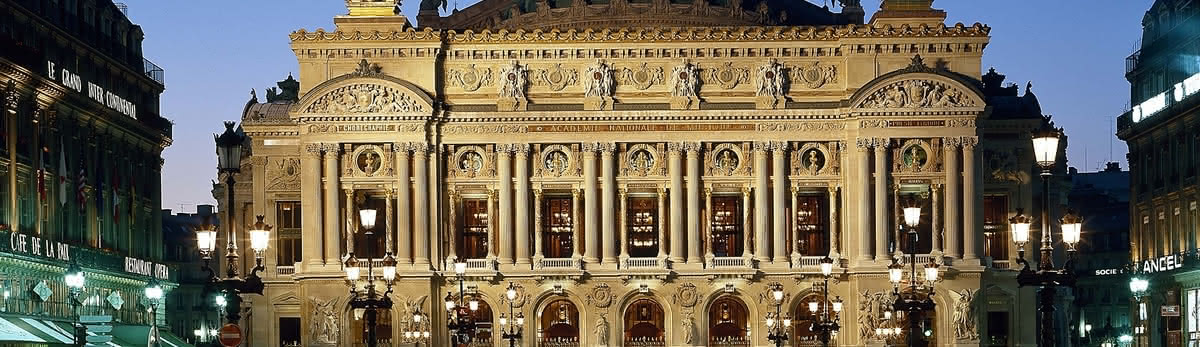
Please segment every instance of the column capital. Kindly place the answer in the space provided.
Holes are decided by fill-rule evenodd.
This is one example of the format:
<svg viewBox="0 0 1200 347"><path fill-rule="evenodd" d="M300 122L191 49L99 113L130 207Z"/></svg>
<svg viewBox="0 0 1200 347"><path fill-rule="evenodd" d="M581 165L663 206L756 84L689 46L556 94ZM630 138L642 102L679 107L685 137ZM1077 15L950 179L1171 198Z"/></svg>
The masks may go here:
<svg viewBox="0 0 1200 347"><path fill-rule="evenodd" d="M499 143L494 146L494 152L498 154L502 154L507 156L509 154L513 152L514 148L514 144L508 143Z"/></svg>
<svg viewBox="0 0 1200 347"><path fill-rule="evenodd" d="M770 149L779 155L785 154L789 147L787 141L772 141L768 142Z"/></svg>
<svg viewBox="0 0 1200 347"><path fill-rule="evenodd" d="M684 146L682 142L668 142L667 145L667 150L669 154L673 155L677 155L683 150L683 146Z"/></svg>
<svg viewBox="0 0 1200 347"><path fill-rule="evenodd" d="M330 159L335 159L340 154L340 150L338 145L334 143L321 143L321 149L324 153L325 158Z"/></svg>
<svg viewBox="0 0 1200 347"><path fill-rule="evenodd" d="M394 142L396 143L392 143L393 151L400 153L404 155L408 155L409 149L410 151L409 146L410 146L408 142Z"/></svg>
<svg viewBox="0 0 1200 347"><path fill-rule="evenodd" d="M624 200L626 198L628 191L628 189L626 188L619 188L618 190L618 194L620 198L620 199Z"/></svg>
<svg viewBox="0 0 1200 347"><path fill-rule="evenodd" d="M513 152L521 157L527 157L531 150L531 146L527 143L516 143L512 144L512 148Z"/></svg>
<svg viewBox="0 0 1200 347"><path fill-rule="evenodd" d="M889 138L880 137L872 138L873 147L876 152L884 152L888 150L891 146L891 142Z"/></svg>
<svg viewBox="0 0 1200 347"><path fill-rule="evenodd" d="M543 189L539 188L534 188L533 191L535 198L540 200L542 198L543 194Z"/></svg>
<svg viewBox="0 0 1200 347"><path fill-rule="evenodd" d="M594 142L583 142L580 148L581 152L585 153L593 153L599 150L599 147L600 143Z"/></svg>
<svg viewBox="0 0 1200 347"><path fill-rule="evenodd" d="M410 142L408 146L409 150L413 151L414 155L421 156L427 156L432 147L426 142Z"/></svg>
<svg viewBox="0 0 1200 347"><path fill-rule="evenodd" d="M979 140L977 136L966 136L961 138L961 144L965 150L973 150L978 144Z"/></svg>
<svg viewBox="0 0 1200 347"><path fill-rule="evenodd" d="M607 156L611 156L615 153L617 146L615 142L597 142L596 147L597 151L601 152L602 155Z"/></svg>
<svg viewBox="0 0 1200 347"><path fill-rule="evenodd" d="M668 190L667 187L660 185L656 187L656 189L659 195L659 196L661 200L661 197L666 195Z"/></svg>
<svg viewBox="0 0 1200 347"><path fill-rule="evenodd" d="M746 195L744 196L749 196L753 189L750 185L746 185L741 188L742 193ZM745 208L749 208L747 207L742 207Z"/></svg>
<svg viewBox="0 0 1200 347"><path fill-rule="evenodd" d="M860 138L856 138L856 148L860 151L865 151L863 152L869 151L873 147L874 143L872 138L858 137Z"/></svg>
<svg viewBox="0 0 1200 347"><path fill-rule="evenodd" d="M574 199L578 200L582 194L582 189L574 188L576 189L572 189L571 193L573 198Z"/></svg>
<svg viewBox="0 0 1200 347"><path fill-rule="evenodd" d="M302 154L306 156L316 157L320 156L323 149L323 144L319 143L309 143L305 145L305 149Z"/></svg>
<svg viewBox="0 0 1200 347"><path fill-rule="evenodd" d="M947 137L943 139L942 145L944 150L951 151L956 150L960 146L962 142L962 138L958 137Z"/></svg>
<svg viewBox="0 0 1200 347"><path fill-rule="evenodd" d="M713 190L711 187L705 187L704 189L704 193L707 199L708 198L712 196Z"/></svg>
<svg viewBox="0 0 1200 347"><path fill-rule="evenodd" d="M693 155L697 154L701 149L701 142L680 142L679 144L681 150L687 152L688 155Z"/></svg>
<svg viewBox="0 0 1200 347"><path fill-rule="evenodd" d="M8 113L16 113L17 108L18 110L20 96L19 92L16 88L15 81L10 79L7 84L5 88L4 97L4 109L8 111Z"/></svg>
<svg viewBox="0 0 1200 347"><path fill-rule="evenodd" d="M447 189L447 194L450 200L450 201L454 202L458 200L459 199L459 195L457 191L453 189L449 189L448 191Z"/></svg>
<svg viewBox="0 0 1200 347"><path fill-rule="evenodd" d="M932 192L936 194L937 192L941 191L943 187L943 183L934 183L930 185Z"/></svg>
<svg viewBox="0 0 1200 347"><path fill-rule="evenodd" d="M497 200L499 191L499 189L488 189L487 191L488 199L493 200Z"/></svg>
<svg viewBox="0 0 1200 347"><path fill-rule="evenodd" d="M832 195L832 194L836 194L840 189L840 185L834 184L835 185L830 185L826 187L828 192Z"/></svg>
<svg viewBox="0 0 1200 347"><path fill-rule="evenodd" d="M773 150L773 146L774 142L768 141L755 141L752 146L753 152L768 152Z"/></svg>

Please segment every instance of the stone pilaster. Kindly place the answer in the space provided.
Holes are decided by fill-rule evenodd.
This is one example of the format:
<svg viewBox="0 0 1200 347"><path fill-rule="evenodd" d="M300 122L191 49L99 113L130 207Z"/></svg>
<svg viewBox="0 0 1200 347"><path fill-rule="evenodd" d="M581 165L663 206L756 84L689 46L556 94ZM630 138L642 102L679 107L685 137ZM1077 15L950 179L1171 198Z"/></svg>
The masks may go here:
<svg viewBox="0 0 1200 347"><path fill-rule="evenodd" d="M324 193L324 228L322 233L324 237L324 253L326 265L337 266L340 262L340 241L341 241L339 224L342 219L337 215L340 209L339 202L340 197L338 161L340 150L336 144L322 144L324 171L323 175L325 180Z"/></svg>
<svg viewBox="0 0 1200 347"><path fill-rule="evenodd" d="M772 143L772 169L774 178L772 190L773 196L772 216L773 218L773 255L772 262L779 264L787 264L787 245L786 238L787 229L786 200L788 188L786 162L785 156L787 147L785 143Z"/></svg>
<svg viewBox="0 0 1200 347"><path fill-rule="evenodd" d="M499 264L510 265L514 263L513 201L513 189L512 144L498 144L496 148L497 166L497 190L498 199L497 203L498 215L496 219L498 232L497 244L494 248L498 248L499 258Z"/></svg>
<svg viewBox="0 0 1200 347"><path fill-rule="evenodd" d="M311 270L323 265L325 261L321 247L323 242L321 223L322 210L321 193L321 154L323 146L318 143L310 143L305 145L305 149L301 156L301 183L302 227L302 256L304 260L305 270Z"/></svg>
<svg viewBox="0 0 1200 347"><path fill-rule="evenodd" d="M397 263L406 265L412 263L412 217L411 175L410 152L408 143L395 143L394 147L396 152L396 180L395 184L396 190L397 230L401 231L397 235ZM449 250L453 255L453 247Z"/></svg>
<svg viewBox="0 0 1200 347"><path fill-rule="evenodd" d="M979 258L979 252L982 248L980 243L982 231L982 220L980 215L982 198L979 188L981 184L978 175L977 158L975 149L978 143L978 138L974 136L962 137L963 165L963 223L962 227L963 233L963 259L970 262L977 262Z"/></svg>
<svg viewBox="0 0 1200 347"><path fill-rule="evenodd" d="M870 212L871 200L871 190L869 186L871 177L870 168L870 164L873 142L870 138L858 138L856 142L857 153L856 178L857 187L855 188L857 192L857 210L858 260L861 261L868 261L874 258L871 253L871 240L872 240Z"/></svg>
<svg viewBox="0 0 1200 347"><path fill-rule="evenodd" d="M429 162L429 144L422 142L409 144L413 151L414 170L416 193L413 199L415 208L413 212L416 216L413 229L414 249L414 267L422 270L429 269L430 263L430 215L429 172L428 168Z"/></svg>

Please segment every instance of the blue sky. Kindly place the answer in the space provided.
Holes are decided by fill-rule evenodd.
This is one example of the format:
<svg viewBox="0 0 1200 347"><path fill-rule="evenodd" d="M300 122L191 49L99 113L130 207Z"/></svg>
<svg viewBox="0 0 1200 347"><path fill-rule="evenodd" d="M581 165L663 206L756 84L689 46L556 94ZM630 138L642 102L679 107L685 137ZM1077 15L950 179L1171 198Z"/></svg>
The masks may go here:
<svg viewBox="0 0 1200 347"><path fill-rule="evenodd" d="M252 87L260 92L297 70L296 59L290 50L287 34L297 29L333 28L332 17L346 12L343 0L225 0L191 1L128 0L130 20L142 26L146 35L144 55L165 69L166 91L162 97L162 114L175 122L174 144L165 151L163 207L191 212L196 204L213 204L210 181L215 178L215 158L212 134L221 130L221 121L237 119ZM1128 105L1129 85L1124 79L1124 58L1134 51L1134 43L1140 36L1140 19L1153 0L938 0L933 5L948 12L947 22L982 23L992 27L992 39L984 54L984 68L993 67L1021 86L1031 80L1045 113L1052 114L1070 137L1069 163L1085 171L1094 171L1110 159L1123 162L1127 147L1113 136L1114 119ZM418 0L410 0L402 5L403 13L415 20ZM878 8L879 0L863 0L868 15ZM447 0L450 6L466 7L474 0ZM835 1L809 0L819 4Z"/></svg>

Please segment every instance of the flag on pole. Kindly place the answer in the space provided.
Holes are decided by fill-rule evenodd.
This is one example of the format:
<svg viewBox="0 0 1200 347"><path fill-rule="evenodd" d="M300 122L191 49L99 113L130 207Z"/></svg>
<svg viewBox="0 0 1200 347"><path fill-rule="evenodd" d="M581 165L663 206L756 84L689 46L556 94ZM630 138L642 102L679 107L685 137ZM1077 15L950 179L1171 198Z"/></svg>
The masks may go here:
<svg viewBox="0 0 1200 347"><path fill-rule="evenodd" d="M113 212L114 224L119 222L121 198L119 192L121 182L120 181L119 170L115 168L112 177L112 182L111 186L113 199L113 204L112 208Z"/></svg>
<svg viewBox="0 0 1200 347"><path fill-rule="evenodd" d="M97 181L96 194L96 199L95 203L96 207L96 216L101 216L103 211L103 206L105 202L104 197L104 191L105 187L104 182L104 176L105 170L102 163L98 163L97 177Z"/></svg>
<svg viewBox="0 0 1200 347"><path fill-rule="evenodd" d="M59 149L60 155L60 159L58 171L59 185L58 191L60 206L64 206L67 202L67 193L69 181L67 164L65 154L65 148L60 137L60 144Z"/></svg>
<svg viewBox="0 0 1200 347"><path fill-rule="evenodd" d="M86 212L86 193L85 189L87 184L86 161L85 163L83 152L81 151L77 181L76 197L78 206L81 213Z"/></svg>
<svg viewBox="0 0 1200 347"><path fill-rule="evenodd" d="M44 167L44 163L40 160L42 157L39 152L38 162L37 179L37 185L40 197L42 202L43 202L47 199L45 183L45 177L46 171Z"/></svg>

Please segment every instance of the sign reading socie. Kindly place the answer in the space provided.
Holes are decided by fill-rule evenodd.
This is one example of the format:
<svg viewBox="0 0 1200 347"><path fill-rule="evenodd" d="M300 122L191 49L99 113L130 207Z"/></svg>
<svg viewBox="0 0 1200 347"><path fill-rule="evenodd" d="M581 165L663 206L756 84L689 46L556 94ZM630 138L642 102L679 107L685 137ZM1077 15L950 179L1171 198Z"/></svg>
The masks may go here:
<svg viewBox="0 0 1200 347"><path fill-rule="evenodd" d="M131 273L154 277L163 280L167 280L169 276L169 268L164 264L156 264L150 261L129 257L125 257L125 271Z"/></svg>
<svg viewBox="0 0 1200 347"><path fill-rule="evenodd" d="M58 81L64 86L78 93L85 93L84 88L86 84L86 95L90 98L117 112L136 119L137 117L137 108L135 104L128 101L124 98L90 81L83 81L81 76L64 68L59 68L55 62L51 61L47 61L47 78Z"/></svg>
<svg viewBox="0 0 1200 347"><path fill-rule="evenodd" d="M41 257L49 259L65 261L70 261L70 246L67 244L46 239L34 236L11 232L9 235L9 245L10 251L16 254L20 254Z"/></svg>
<svg viewBox="0 0 1200 347"><path fill-rule="evenodd" d="M1124 269L1118 268L1110 268L1108 269L1099 269L1095 270L1095 276L1099 276L1118 275L1124 273Z"/></svg>

